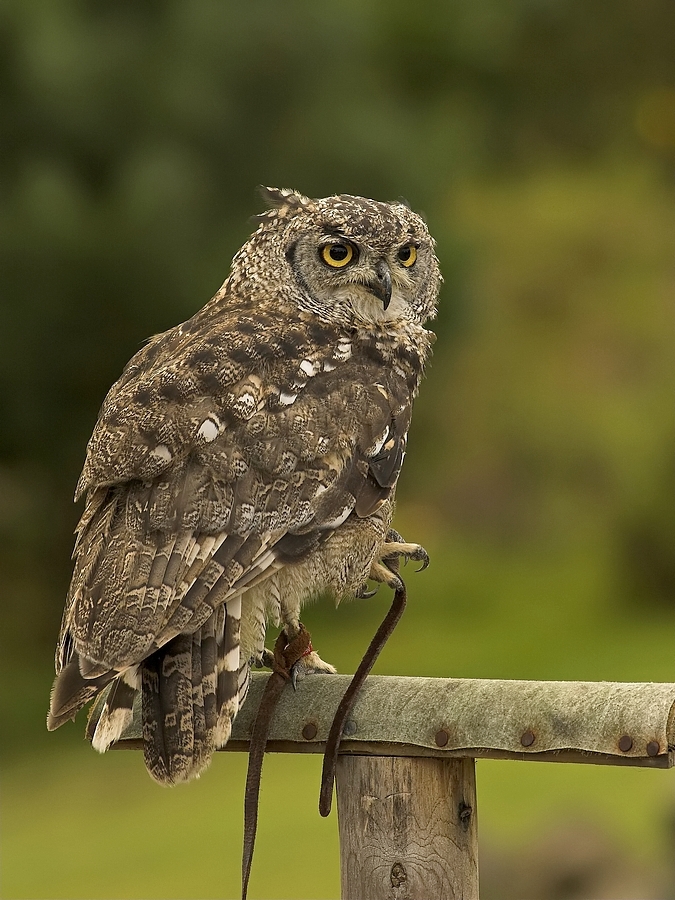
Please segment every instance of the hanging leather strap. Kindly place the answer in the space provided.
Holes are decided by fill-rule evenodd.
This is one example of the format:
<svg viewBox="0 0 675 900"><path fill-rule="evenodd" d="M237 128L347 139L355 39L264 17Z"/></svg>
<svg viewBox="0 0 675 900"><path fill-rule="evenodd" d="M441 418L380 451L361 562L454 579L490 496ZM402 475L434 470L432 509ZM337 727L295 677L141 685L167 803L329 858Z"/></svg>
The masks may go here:
<svg viewBox="0 0 675 900"><path fill-rule="evenodd" d="M405 585L401 581L401 587L396 591L390 608L370 644L339 705L333 720L325 748L320 791L319 808L321 816L325 817L329 815L331 810L333 789L339 747L344 727L362 686L388 639L394 630L405 609L407 599Z"/></svg>
<svg viewBox="0 0 675 900"><path fill-rule="evenodd" d="M256 717L250 741L249 757L245 792L244 811L244 831L242 865L242 900L246 900L256 835L260 785L264 755L271 725L272 716L286 683L291 678L290 669L311 647L310 634L300 623L300 632L289 644L285 631L280 633L275 644L274 653L273 671L267 681Z"/></svg>
<svg viewBox="0 0 675 900"><path fill-rule="evenodd" d="M312 648L309 632L300 624L300 633L289 643L283 630L275 642L273 671L266 683L251 735L244 807L244 833L242 867L242 900L246 900L256 835L260 785L264 755L274 711L287 681L291 678L291 667ZM340 702L332 723L325 748L320 791L319 810L322 816L328 816L331 810L333 788L339 747L345 724L365 680L401 617L406 605L406 587L401 581L401 586L395 593L390 609L378 629Z"/></svg>

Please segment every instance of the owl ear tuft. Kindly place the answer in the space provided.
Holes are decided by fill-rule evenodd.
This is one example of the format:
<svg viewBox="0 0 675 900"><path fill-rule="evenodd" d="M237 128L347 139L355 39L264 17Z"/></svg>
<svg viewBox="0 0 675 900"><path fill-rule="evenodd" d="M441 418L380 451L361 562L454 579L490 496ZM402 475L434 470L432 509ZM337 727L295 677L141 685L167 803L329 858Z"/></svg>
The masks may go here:
<svg viewBox="0 0 675 900"><path fill-rule="evenodd" d="M263 200L273 208L261 216L266 217L271 215L284 218L289 217L303 210L307 210L313 206L312 200L301 194L291 189L260 186L259 192Z"/></svg>

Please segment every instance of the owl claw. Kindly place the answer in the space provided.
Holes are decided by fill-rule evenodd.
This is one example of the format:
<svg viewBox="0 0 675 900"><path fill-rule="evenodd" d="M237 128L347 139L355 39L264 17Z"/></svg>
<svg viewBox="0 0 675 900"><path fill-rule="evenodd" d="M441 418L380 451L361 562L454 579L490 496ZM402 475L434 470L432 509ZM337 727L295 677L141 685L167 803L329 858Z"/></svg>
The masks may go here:
<svg viewBox="0 0 675 900"><path fill-rule="evenodd" d="M421 554L417 557L408 557L411 558L415 558L416 560L421 562L421 566L415 572L420 572L424 570L429 566L430 562L429 557L424 548L420 547ZM407 558L406 563L407 565Z"/></svg>
<svg viewBox="0 0 675 900"><path fill-rule="evenodd" d="M407 543L397 531L390 529L387 535L387 539L382 546L379 559L374 562L371 568L370 576L373 580L383 582L395 590L399 590L402 583L399 574L400 560L403 559L405 565L411 560L422 562L418 572L428 567L429 563L429 557L425 549L419 544Z"/></svg>
<svg viewBox="0 0 675 900"><path fill-rule="evenodd" d="M364 583L361 587L355 594L355 599L369 599L376 595L379 589L379 585L375 589L367 590L367 583Z"/></svg>

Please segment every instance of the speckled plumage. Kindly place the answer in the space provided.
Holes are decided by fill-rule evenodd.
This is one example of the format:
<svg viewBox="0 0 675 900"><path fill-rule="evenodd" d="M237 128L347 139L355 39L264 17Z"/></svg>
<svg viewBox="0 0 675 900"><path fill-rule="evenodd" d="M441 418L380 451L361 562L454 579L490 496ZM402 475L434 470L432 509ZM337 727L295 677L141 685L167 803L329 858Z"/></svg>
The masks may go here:
<svg viewBox="0 0 675 900"><path fill-rule="evenodd" d="M290 634L297 628L302 603L325 589L339 597L357 592L368 578L391 580L379 560L388 555L415 551L389 532L394 492L404 455L411 408L434 336L422 326L435 313L440 276L430 236L422 219L402 204L387 204L350 196L312 200L290 191L267 189L271 209L260 217L260 226L233 259L231 274L212 300L187 322L155 337L135 355L105 399L89 445L76 496L87 497L75 548L75 568L63 618L48 727L55 729L112 682L93 745L104 751L128 724L134 693L142 686L146 765L158 781L171 783L195 777L229 736L231 723L246 695L251 663L262 659L266 621L283 622ZM353 261L334 269L320 255L323 246L347 245ZM333 671L314 652L302 663L307 671ZM416 254L413 266L399 261L411 246Z"/></svg>

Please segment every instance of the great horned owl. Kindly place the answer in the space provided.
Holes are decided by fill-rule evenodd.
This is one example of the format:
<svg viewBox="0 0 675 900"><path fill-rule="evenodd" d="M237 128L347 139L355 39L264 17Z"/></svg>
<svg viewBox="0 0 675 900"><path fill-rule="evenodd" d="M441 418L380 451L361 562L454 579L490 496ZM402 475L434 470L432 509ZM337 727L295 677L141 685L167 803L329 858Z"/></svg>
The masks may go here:
<svg viewBox="0 0 675 900"><path fill-rule="evenodd" d="M369 578L397 587L397 575L381 561L401 554L423 560L425 552L390 529L394 491L404 457L411 409L434 336L422 326L435 312L441 278L431 238L423 220L402 203L387 204L345 194L315 201L289 190L267 189L264 195L272 208L261 216L259 227L234 257L230 275L210 302L185 323L153 338L134 356L106 397L90 442L75 498L86 495L86 506L77 530L74 572L62 621L48 723L54 730L108 686L108 695L93 738L95 748L104 752L129 723L135 693L141 689L145 761L153 778L168 784L198 776L216 749L227 743L233 720L247 693L251 665L263 661L266 622L282 623L289 637L298 633L302 603L326 590L339 597L358 593ZM301 659L294 674L335 671L313 651Z"/></svg>

